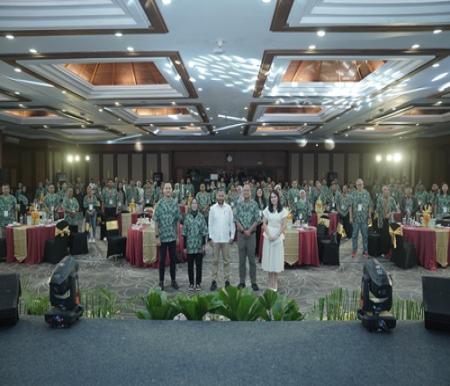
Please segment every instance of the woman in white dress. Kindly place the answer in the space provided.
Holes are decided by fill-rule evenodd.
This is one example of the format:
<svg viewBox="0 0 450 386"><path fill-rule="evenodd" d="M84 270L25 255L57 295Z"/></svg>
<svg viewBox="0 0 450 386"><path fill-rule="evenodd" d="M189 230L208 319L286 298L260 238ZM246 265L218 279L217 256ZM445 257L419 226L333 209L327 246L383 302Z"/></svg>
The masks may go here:
<svg viewBox="0 0 450 386"><path fill-rule="evenodd" d="M288 210L282 207L278 192L274 190L270 194L270 198L268 206L263 210L263 228L264 236L262 256L262 269L268 273L268 287L277 292L278 286L278 274L284 270L284 233L286 226L288 213Z"/></svg>

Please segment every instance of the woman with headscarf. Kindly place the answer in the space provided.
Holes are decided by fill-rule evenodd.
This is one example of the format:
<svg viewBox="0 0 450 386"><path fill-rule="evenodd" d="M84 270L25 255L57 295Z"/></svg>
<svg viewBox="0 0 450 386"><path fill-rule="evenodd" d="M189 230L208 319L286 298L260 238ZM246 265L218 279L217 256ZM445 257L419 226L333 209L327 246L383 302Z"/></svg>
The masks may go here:
<svg viewBox="0 0 450 386"><path fill-rule="evenodd" d="M199 291L201 290L202 270L202 260L205 253L205 247L208 234L208 229L205 218L199 211L199 206L197 201L194 197L191 202L190 208L184 219L182 233L184 240L184 253L187 253L188 263L189 291L195 290ZM195 282L195 287L194 284L194 263L196 267Z"/></svg>
<svg viewBox="0 0 450 386"><path fill-rule="evenodd" d="M299 192L299 199L292 205L294 205L293 210L294 208L294 217L295 219L307 224L311 215L311 210L310 203L307 198L307 196L305 190L301 189Z"/></svg>

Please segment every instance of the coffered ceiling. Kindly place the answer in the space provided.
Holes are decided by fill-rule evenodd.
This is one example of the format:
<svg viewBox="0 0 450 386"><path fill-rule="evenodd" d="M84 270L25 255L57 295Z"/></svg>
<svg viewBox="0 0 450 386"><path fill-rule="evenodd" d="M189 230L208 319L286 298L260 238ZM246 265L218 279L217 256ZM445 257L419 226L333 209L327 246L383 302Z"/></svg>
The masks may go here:
<svg viewBox="0 0 450 386"><path fill-rule="evenodd" d="M438 0L147 0L0 0L0 130L13 135L34 138L51 138L72 143L141 142L296 142L301 145L308 141L364 142L401 140L450 134L450 1Z"/></svg>

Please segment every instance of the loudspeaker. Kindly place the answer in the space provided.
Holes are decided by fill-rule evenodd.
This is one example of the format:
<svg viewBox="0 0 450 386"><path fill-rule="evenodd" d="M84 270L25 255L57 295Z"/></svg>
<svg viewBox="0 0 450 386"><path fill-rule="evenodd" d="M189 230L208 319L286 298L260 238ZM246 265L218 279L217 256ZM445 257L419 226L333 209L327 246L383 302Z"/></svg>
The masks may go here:
<svg viewBox="0 0 450 386"><path fill-rule="evenodd" d="M430 329L434 329L450 331L450 278L422 276L422 281L423 299L425 319L425 328Z"/></svg>
<svg viewBox="0 0 450 386"><path fill-rule="evenodd" d="M10 325L14 324L18 321L19 317L19 299L21 295L21 291L20 278L19 274L16 273L12 274L0 274L0 325Z"/></svg>

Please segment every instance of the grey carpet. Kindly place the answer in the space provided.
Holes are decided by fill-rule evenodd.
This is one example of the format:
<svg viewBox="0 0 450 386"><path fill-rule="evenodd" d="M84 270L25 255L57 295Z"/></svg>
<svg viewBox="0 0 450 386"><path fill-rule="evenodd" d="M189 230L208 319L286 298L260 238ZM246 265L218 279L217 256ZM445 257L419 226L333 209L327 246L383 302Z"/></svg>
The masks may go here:
<svg viewBox="0 0 450 386"><path fill-rule="evenodd" d="M182 385L307 385L427 385L440 386L449 385L450 334L427 331L420 322L401 322L394 331L388 334L369 333L357 322L322 322L314 321L292 322L212 322L117 320L83 320L69 330L53 330L47 327L41 318L27 318L20 321L15 327L0 330L0 383L5 386L14 385Z"/></svg>
<svg viewBox="0 0 450 386"><path fill-rule="evenodd" d="M363 265L366 259L361 256L351 259L351 241L345 241L340 248L341 266L304 267L285 270L280 276L279 291L298 301L302 313L311 309L315 301L337 287L353 290L358 289L360 285ZM104 241L98 241L94 244L89 244L89 254L76 257L80 264L80 286L82 290L98 287L105 287L116 293L120 300L134 299L133 302L139 301L135 298L158 285L158 269L144 269L132 267L124 260L115 261L106 259L106 246ZM405 270L398 268L388 260L380 259L393 277L394 297L422 300L421 277L425 275L450 277L450 269L439 269L435 272L428 271L421 267ZM22 284L35 292L44 294L48 293L48 279L55 267L46 263L37 265L15 264L0 263L0 272L20 272ZM209 245L204 259L203 278L203 290L208 290L211 280L211 249ZM177 279L182 291L188 292L187 264L177 264ZM237 285L238 279L238 264L237 247L235 242L231 249L231 262L232 282ZM258 265L258 282L263 291L266 287L266 275ZM223 276L220 270L219 275L219 285L223 286ZM169 273L167 268L166 273L166 287L170 282ZM169 294L176 292L168 289Z"/></svg>

